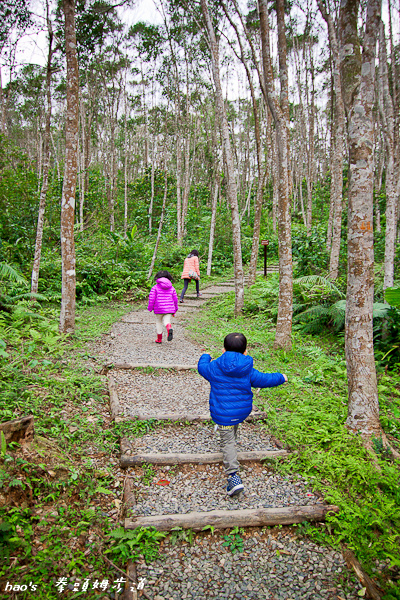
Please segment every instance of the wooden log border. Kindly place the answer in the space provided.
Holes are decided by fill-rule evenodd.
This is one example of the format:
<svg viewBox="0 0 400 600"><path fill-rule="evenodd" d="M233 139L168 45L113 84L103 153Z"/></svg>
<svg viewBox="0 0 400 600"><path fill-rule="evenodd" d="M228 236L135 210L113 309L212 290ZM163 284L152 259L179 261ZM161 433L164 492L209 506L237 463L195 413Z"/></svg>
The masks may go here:
<svg viewBox="0 0 400 600"><path fill-rule="evenodd" d="M150 363L108 363L103 366L108 369L123 370L130 370L142 368L148 368L150 367L156 369L171 369L179 371L189 370L193 369L197 371L197 365L170 364Z"/></svg>
<svg viewBox="0 0 400 600"><path fill-rule="evenodd" d="M189 414L175 413L158 413L154 414L144 413L138 413L135 415L120 415L115 417L115 421L118 422L133 420L154 420L161 421L184 422L207 422L211 421L211 417L209 413L205 414L187 413ZM266 414L257 412L248 416L246 420L248 422L259 420L266 419Z"/></svg>
<svg viewBox="0 0 400 600"><path fill-rule="evenodd" d="M185 453L154 453L142 454L138 453L131 455L123 453L120 458L120 466L124 468L147 463L162 465L197 464L209 464L222 463L223 459L222 453L199 453L195 454ZM290 454L284 450L274 450L272 451L254 451L238 452L238 462L260 462L264 460L286 456Z"/></svg>
<svg viewBox="0 0 400 600"><path fill-rule="evenodd" d="M361 583L366 589L367 597L371 598L374 600L381 600L381 595L377 587L370 577L365 573L361 565L355 556L353 552L346 548L342 546L342 553L347 565L349 569L353 569L357 577Z"/></svg>
<svg viewBox="0 0 400 600"><path fill-rule="evenodd" d="M216 510L205 512L192 512L185 514L171 514L130 518L125 519L125 529L131 529L154 526L158 531L171 531L174 527L188 528L200 530L209 525L219 529L230 528L236 526L241 527L287 525L309 521L323 521L329 512L338 512L338 506L317 504L309 506L297 506L277 508L248 509L236 510Z"/></svg>

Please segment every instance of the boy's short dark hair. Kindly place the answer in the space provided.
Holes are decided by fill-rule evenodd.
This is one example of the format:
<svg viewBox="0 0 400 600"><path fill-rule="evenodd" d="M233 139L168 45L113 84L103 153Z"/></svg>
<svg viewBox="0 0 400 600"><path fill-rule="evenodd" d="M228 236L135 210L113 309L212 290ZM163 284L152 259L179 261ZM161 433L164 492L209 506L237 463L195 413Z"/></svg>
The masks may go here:
<svg viewBox="0 0 400 600"><path fill-rule="evenodd" d="M166 278L173 282L174 280L173 276L166 270L162 270L162 271L157 272L155 276L154 275L154 280L157 280L161 278Z"/></svg>
<svg viewBox="0 0 400 600"><path fill-rule="evenodd" d="M245 336L241 333L234 332L236 333L231 333L226 336L224 340L224 347L226 351L238 352L242 354L246 351L247 345L247 340Z"/></svg>

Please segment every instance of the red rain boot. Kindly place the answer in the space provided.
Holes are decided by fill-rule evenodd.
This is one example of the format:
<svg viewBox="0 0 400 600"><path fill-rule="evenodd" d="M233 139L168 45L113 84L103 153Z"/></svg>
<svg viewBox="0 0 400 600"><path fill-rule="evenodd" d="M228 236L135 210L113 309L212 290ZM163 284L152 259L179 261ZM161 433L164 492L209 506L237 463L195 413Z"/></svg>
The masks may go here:
<svg viewBox="0 0 400 600"><path fill-rule="evenodd" d="M161 345L162 341L162 334L157 334L157 341L156 339L155 343L160 343Z"/></svg>

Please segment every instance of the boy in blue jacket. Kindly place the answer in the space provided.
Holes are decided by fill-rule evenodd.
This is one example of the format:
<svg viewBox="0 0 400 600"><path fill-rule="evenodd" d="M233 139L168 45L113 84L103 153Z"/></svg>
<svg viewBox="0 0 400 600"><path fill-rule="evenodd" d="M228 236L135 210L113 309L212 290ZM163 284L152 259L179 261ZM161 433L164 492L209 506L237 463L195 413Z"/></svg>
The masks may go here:
<svg viewBox="0 0 400 600"><path fill-rule="evenodd" d="M242 333L231 333L225 337L223 354L213 362L210 354L203 354L200 358L198 364L198 370L201 375L210 382L211 386L209 402L211 417L220 430L220 440L225 472L228 478L227 492L230 497L241 493L244 488L242 481L238 473L239 467L236 444L238 425L246 419L251 413L253 395L251 387L261 388L274 387L287 382L287 376L279 373L262 373L253 368L253 359L247 355L247 339Z"/></svg>

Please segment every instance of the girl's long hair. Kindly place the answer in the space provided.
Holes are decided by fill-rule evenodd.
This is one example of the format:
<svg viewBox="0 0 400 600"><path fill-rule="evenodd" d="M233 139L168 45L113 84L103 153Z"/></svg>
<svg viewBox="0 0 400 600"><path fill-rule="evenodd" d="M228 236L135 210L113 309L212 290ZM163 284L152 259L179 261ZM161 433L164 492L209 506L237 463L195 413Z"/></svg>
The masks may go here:
<svg viewBox="0 0 400 600"><path fill-rule="evenodd" d="M173 276L166 270L162 270L162 271L157 272L154 278L155 281L161 278L166 278L173 282L174 280Z"/></svg>
<svg viewBox="0 0 400 600"><path fill-rule="evenodd" d="M187 258L189 258L193 256L195 256L199 257L199 253L198 250L194 249L195 250L192 250L189 254Z"/></svg>

